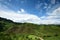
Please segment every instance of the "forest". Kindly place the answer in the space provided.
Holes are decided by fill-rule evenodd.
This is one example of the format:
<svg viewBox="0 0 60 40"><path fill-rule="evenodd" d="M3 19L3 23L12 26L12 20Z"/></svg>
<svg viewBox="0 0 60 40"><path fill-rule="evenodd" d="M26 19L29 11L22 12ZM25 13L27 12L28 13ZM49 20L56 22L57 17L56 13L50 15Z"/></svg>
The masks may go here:
<svg viewBox="0 0 60 40"><path fill-rule="evenodd" d="M2 18L0 16L0 40L60 40L60 25L52 24L47 24L49 25L44 24L36 25L38 24L26 23L17 23L12 21L8 19Z"/></svg>

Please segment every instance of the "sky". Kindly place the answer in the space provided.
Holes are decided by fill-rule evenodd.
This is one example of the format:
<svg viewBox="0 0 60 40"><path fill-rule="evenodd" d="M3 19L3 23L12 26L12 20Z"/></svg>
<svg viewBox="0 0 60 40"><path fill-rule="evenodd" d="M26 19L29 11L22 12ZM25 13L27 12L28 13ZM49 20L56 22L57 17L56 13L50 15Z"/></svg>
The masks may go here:
<svg viewBox="0 0 60 40"><path fill-rule="evenodd" d="M60 24L60 0L0 0L0 17L4 18L9 19L15 22L24 23L24 22L38 24Z"/></svg>

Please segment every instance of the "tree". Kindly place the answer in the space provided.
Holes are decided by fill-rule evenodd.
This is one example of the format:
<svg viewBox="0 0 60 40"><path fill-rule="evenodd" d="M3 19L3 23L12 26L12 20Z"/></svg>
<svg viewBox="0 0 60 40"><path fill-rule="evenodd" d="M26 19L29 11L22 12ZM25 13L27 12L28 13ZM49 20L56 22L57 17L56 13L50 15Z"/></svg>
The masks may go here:
<svg viewBox="0 0 60 40"><path fill-rule="evenodd" d="M4 31L4 27L5 27L3 23L0 23L0 32Z"/></svg>

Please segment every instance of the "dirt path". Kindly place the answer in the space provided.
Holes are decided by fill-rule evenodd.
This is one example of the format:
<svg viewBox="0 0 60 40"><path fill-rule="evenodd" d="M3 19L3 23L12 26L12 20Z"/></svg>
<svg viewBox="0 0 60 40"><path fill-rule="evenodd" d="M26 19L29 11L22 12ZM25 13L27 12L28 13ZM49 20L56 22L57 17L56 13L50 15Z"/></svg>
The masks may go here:
<svg viewBox="0 0 60 40"><path fill-rule="evenodd" d="M39 36L40 40L44 40L44 39L40 37Z"/></svg>
<svg viewBox="0 0 60 40"><path fill-rule="evenodd" d="M35 36L41 40L45 40L41 37Z"/></svg>

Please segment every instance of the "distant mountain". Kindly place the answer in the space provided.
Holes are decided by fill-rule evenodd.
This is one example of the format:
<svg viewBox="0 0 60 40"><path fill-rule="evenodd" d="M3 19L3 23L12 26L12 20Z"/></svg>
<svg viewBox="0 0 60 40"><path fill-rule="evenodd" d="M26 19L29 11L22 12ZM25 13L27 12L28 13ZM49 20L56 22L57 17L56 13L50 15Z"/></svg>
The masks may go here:
<svg viewBox="0 0 60 40"><path fill-rule="evenodd" d="M44 39L45 40L60 40L60 25L40 25L28 23L16 23L8 19L2 18L0 16L0 39L3 40L38 40L38 38L41 38L40 37ZM35 37L37 38L34 38ZM40 40L41 39L39 39L39 40Z"/></svg>

